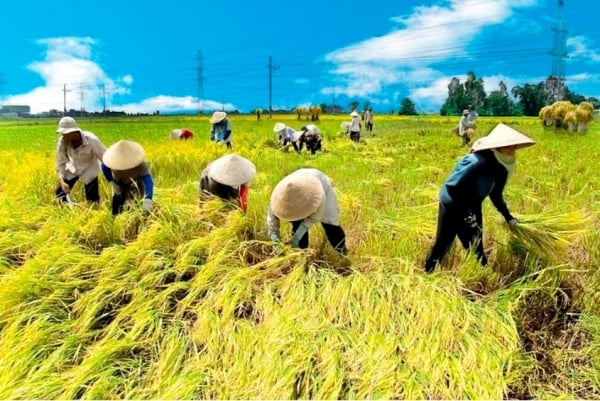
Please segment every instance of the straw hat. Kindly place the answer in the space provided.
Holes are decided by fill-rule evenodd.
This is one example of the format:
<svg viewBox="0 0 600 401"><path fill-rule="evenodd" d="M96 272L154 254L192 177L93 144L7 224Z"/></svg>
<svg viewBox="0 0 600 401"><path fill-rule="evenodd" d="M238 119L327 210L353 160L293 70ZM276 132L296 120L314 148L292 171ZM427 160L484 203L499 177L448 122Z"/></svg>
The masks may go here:
<svg viewBox="0 0 600 401"><path fill-rule="evenodd" d="M135 142L127 140L121 140L108 148L103 156L103 163L110 168L116 170L129 170L141 164L145 159L145 152L142 146Z"/></svg>
<svg viewBox="0 0 600 401"><path fill-rule="evenodd" d="M81 132L81 130L78 126L75 120L71 117L66 116L60 119L56 133L65 134L67 134L75 132Z"/></svg>
<svg viewBox="0 0 600 401"><path fill-rule="evenodd" d="M277 123L276 123L273 129L274 132L279 132L285 129L286 127L287 126L283 123L279 122Z"/></svg>
<svg viewBox="0 0 600 401"><path fill-rule="evenodd" d="M210 123L213 124L218 123L225 119L227 115L227 113L222 111L215 111L212 115L210 119Z"/></svg>
<svg viewBox="0 0 600 401"><path fill-rule="evenodd" d="M297 221L305 218L317 211L325 196L323 187L319 179L310 173L294 173L287 176L278 183L274 189L271 196L271 208L274 214L279 218L288 221Z"/></svg>
<svg viewBox="0 0 600 401"><path fill-rule="evenodd" d="M512 128L504 124L500 123L486 136L479 139L473 144L472 149L474 152L487 149L492 149L510 146L515 146L519 149L534 145L536 142L532 139Z"/></svg>
<svg viewBox="0 0 600 401"><path fill-rule="evenodd" d="M350 112L350 116L353 117L359 117L359 115L356 111L355 109L351 114Z"/></svg>
<svg viewBox="0 0 600 401"><path fill-rule="evenodd" d="M209 164L207 174L213 180L221 184L232 186L238 186L250 182L256 173L256 167L251 161L235 154L230 154L217 159Z"/></svg>

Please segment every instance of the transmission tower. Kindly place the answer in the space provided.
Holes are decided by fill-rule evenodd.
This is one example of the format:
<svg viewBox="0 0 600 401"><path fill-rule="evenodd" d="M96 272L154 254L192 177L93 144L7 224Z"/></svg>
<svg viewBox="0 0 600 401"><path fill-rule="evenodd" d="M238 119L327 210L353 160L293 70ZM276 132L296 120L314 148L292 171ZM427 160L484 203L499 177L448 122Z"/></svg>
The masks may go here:
<svg viewBox="0 0 600 401"><path fill-rule="evenodd" d="M563 100L565 95L564 83L565 77L565 61L568 56L566 48L566 40L568 31L566 21L564 14L564 0L558 0L558 5L555 22L552 28L553 36L553 47L550 53L552 56L552 71L550 76L547 81L547 88L552 101Z"/></svg>

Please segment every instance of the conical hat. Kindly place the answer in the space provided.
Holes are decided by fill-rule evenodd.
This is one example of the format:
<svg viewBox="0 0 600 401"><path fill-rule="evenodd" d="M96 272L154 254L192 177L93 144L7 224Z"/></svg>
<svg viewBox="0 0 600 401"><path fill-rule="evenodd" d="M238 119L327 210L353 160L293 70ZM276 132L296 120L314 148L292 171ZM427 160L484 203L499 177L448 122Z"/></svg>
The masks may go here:
<svg viewBox="0 0 600 401"><path fill-rule="evenodd" d="M110 168L116 170L129 170L141 164L145 159L145 152L142 146L135 142L127 140L121 140L108 148L103 156L103 163Z"/></svg>
<svg viewBox="0 0 600 401"><path fill-rule="evenodd" d="M218 123L225 119L227 115L227 113L222 111L215 111L212 115L210 119L210 123L213 124Z"/></svg>
<svg viewBox="0 0 600 401"><path fill-rule="evenodd" d="M273 190L271 197L271 208L274 214L279 218L286 221L297 221L305 218L317 211L325 196L323 186L318 178L309 173L292 173L280 181Z"/></svg>
<svg viewBox="0 0 600 401"><path fill-rule="evenodd" d="M221 184L232 186L238 186L250 182L256 173L256 167L251 161L235 154L230 154L217 159L209 164L207 174L213 180Z"/></svg>
<svg viewBox="0 0 600 401"><path fill-rule="evenodd" d="M515 146L519 149L534 145L536 142L532 139L512 128L504 124L500 123L486 136L479 139L473 144L472 149L474 152L487 149L494 149L509 146Z"/></svg>
<svg viewBox="0 0 600 401"><path fill-rule="evenodd" d="M286 127L287 126L283 123L279 122L277 123L276 123L273 129L274 132L279 132L285 129Z"/></svg>
<svg viewBox="0 0 600 401"><path fill-rule="evenodd" d="M359 115L359 113L355 111L351 111L353 112L349 114L351 115L349 116L354 117L358 117Z"/></svg>

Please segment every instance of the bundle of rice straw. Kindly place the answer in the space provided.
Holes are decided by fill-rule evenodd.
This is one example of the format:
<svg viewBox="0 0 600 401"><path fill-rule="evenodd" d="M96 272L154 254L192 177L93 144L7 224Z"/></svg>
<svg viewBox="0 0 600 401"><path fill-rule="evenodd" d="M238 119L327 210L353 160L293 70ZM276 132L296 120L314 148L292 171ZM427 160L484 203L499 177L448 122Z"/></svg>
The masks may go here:
<svg viewBox="0 0 600 401"><path fill-rule="evenodd" d="M511 245L515 248L523 249L530 253L543 259L549 259L562 256L565 252L577 239L582 238L589 229L591 222L591 216L584 212L576 211L564 213L554 212L546 212L538 214L530 215L523 219L515 226L510 230L511 236Z"/></svg>

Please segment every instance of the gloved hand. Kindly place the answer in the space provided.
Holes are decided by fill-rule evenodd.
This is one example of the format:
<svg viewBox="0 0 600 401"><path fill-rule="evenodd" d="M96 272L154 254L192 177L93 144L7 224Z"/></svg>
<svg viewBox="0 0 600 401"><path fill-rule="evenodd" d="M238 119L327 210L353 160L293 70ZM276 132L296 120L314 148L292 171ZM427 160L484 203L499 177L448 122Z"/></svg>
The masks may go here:
<svg viewBox="0 0 600 401"><path fill-rule="evenodd" d="M146 212L150 213L153 209L153 203L152 199L144 199L143 202L143 210Z"/></svg>
<svg viewBox="0 0 600 401"><path fill-rule="evenodd" d="M112 189L112 194L115 195L121 195L122 191L120 186L113 180L114 181L110 181L109 183Z"/></svg>
<svg viewBox="0 0 600 401"><path fill-rule="evenodd" d="M508 222L509 226L511 227L515 227L519 222L519 220L515 218L511 218Z"/></svg>
<svg viewBox="0 0 600 401"><path fill-rule="evenodd" d="M468 214L465 218L464 220L466 224L470 226L471 228L475 228L478 226L477 221L475 214Z"/></svg>

